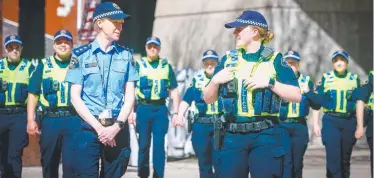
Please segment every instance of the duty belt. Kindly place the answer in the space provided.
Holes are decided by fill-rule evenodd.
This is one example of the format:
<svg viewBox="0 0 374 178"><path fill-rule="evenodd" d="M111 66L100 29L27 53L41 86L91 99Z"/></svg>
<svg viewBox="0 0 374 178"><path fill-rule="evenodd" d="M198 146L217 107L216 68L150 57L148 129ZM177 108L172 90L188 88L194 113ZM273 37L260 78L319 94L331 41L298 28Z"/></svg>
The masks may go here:
<svg viewBox="0 0 374 178"><path fill-rule="evenodd" d="M326 112L326 114L332 116L332 117L336 117L348 119L351 114L352 113L344 113L330 112Z"/></svg>
<svg viewBox="0 0 374 178"><path fill-rule="evenodd" d="M305 118L303 117L299 117L297 118L280 118L280 121L283 123L298 123L305 124L306 122Z"/></svg>
<svg viewBox="0 0 374 178"><path fill-rule="evenodd" d="M50 111L46 111L45 113L44 111L44 116L47 117L56 117L54 118L63 117L67 117L76 116L77 114L76 112L66 111L58 111L54 112Z"/></svg>
<svg viewBox="0 0 374 178"><path fill-rule="evenodd" d="M166 100L164 99L156 100L152 100L140 99L138 100L139 104L145 105L158 106L164 105L166 104Z"/></svg>
<svg viewBox="0 0 374 178"><path fill-rule="evenodd" d="M213 124L215 121L217 117L216 116L212 116L210 117L198 117L194 122L198 123L207 124Z"/></svg>
<svg viewBox="0 0 374 178"><path fill-rule="evenodd" d="M259 121L247 123L228 123L227 127L227 131L229 132L240 133L252 132L256 132L270 128L274 126L273 122L270 120L262 120L264 121Z"/></svg>
<svg viewBox="0 0 374 178"><path fill-rule="evenodd" d="M23 107L10 107L4 106L7 108L0 108L0 115L6 115L19 114L27 112L27 109Z"/></svg>
<svg viewBox="0 0 374 178"><path fill-rule="evenodd" d="M116 118L99 118L96 116L95 115L96 120L97 118L99 122L105 127L110 126L114 124L116 120Z"/></svg>

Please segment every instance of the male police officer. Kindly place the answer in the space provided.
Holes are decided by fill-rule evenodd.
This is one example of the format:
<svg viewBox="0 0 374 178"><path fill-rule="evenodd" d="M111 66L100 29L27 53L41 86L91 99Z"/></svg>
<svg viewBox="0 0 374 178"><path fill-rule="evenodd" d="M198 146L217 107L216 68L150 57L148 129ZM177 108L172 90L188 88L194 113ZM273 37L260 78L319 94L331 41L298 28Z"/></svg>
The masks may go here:
<svg viewBox="0 0 374 178"><path fill-rule="evenodd" d="M268 24L264 16L260 13L256 11L245 11L234 21L225 25L226 28L235 28L234 34L237 49L228 51L221 61L220 65L216 69L216 73L204 90L204 100L209 104L214 103L221 95L223 103L223 110L225 117L225 128L227 132L222 135L224 135L218 168L217 177L222 178L234 177L237 178L247 178L249 171L252 178L264 178L281 177L283 163L283 159L285 152L280 138L281 134L278 127L278 118L280 103L280 97L292 102L300 102L301 98L301 94L296 77L286 61L282 59L282 55L264 46L272 40L274 36L272 32L268 30Z"/></svg>
<svg viewBox="0 0 374 178"><path fill-rule="evenodd" d="M215 68L217 64L219 59L217 53L213 50L207 50L203 55L202 59L204 67L204 71L199 72L193 79L193 85L187 89L186 93L179 107L178 116L178 123L184 123L183 117L188 108L192 105L194 115L192 116L194 121L193 122L192 128L191 127L191 122L189 122L189 130L192 129L192 143L194 150L198 158L200 178L213 178L213 164L217 162L219 152L214 147L214 123L218 120L220 115L222 111L222 104L218 100L212 104L206 104L203 99L202 94L203 90L212 77Z"/></svg>
<svg viewBox="0 0 374 178"><path fill-rule="evenodd" d="M327 177L339 178L342 177L348 178L350 175L350 160L353 147L356 141L355 137L356 123L354 111L356 101L352 97L354 92L360 85L360 81L357 75L347 71L347 67L349 59L348 53L344 51L338 51L333 53L332 60L334 70L323 74L320 85L317 87L317 91L321 99L321 104L323 108L324 114L322 121L323 122L322 135L322 140L326 150L327 172ZM313 129L316 136L321 136L321 130L318 121L319 111L313 111Z"/></svg>
<svg viewBox="0 0 374 178"><path fill-rule="evenodd" d="M41 153L41 161L43 169L43 178L53 178L58 177L58 172L61 154L62 151L63 177L69 178L73 177L72 172L72 153L73 139L72 137L78 128L79 120L75 111L70 102L70 83L65 83L64 81L70 61L73 44L73 38L70 32L65 30L61 30L55 33L53 47L55 51L54 55L41 60L30 79L28 90L29 94L28 99L28 117L27 130L30 135L34 135L39 132L37 123L34 119L35 114L35 110L38 104L38 99L40 108L37 115L37 120L41 125L40 149Z"/></svg>
<svg viewBox="0 0 374 178"><path fill-rule="evenodd" d="M139 134L138 174L139 178L149 177L149 153L151 138L151 133L153 136L153 158L154 172L153 177L164 177L165 157L165 151L164 144L165 136L168 130L169 121L167 108L165 104L166 98L170 95L173 102L174 111L178 110L180 100L176 78L171 66L166 59L160 59L159 54L161 47L161 42L159 38L155 37L149 37L146 42L145 49L146 47L147 57L144 57L136 62L136 66L138 70L140 78L136 85L136 93L138 101L136 120ZM172 117L174 122L177 116L177 112L174 112Z"/></svg>
<svg viewBox="0 0 374 178"><path fill-rule="evenodd" d="M31 62L20 57L23 49L22 42L18 36L12 35L6 38L4 44L7 57L0 60L0 124L1 149L1 165L2 177L12 178L15 177L21 177L22 167L22 154L23 150L28 144L28 136L26 130L26 111L27 89L30 76L34 69L34 67Z"/></svg>
<svg viewBox="0 0 374 178"><path fill-rule="evenodd" d="M281 106L279 114L280 123L280 127L283 129L284 133L282 137L286 151L284 170L284 177L300 178L302 177L303 161L303 157L308 145L309 139L308 132L308 128L306 122L306 118L309 113L309 107L316 109L320 108L318 97L314 92L313 84L309 76L303 75L300 71L300 61L301 59L299 54L297 51L289 50L284 56L284 58L288 63L298 78L298 82L301 89L302 94L302 99L300 103L290 102L283 100Z"/></svg>
<svg viewBox="0 0 374 178"><path fill-rule="evenodd" d="M99 173L99 159L102 158L102 163L100 175L105 178L119 178L125 173L129 159L130 152L129 145L129 133L127 119L133 107L135 96L134 81L138 80L136 70L132 63L133 57L130 50L119 45L115 41L119 40L120 35L124 19L129 19L129 15L123 13L119 6L111 2L106 2L98 5L93 14L93 19L98 35L93 42L73 50L73 56L65 80L72 84L71 89L71 102L81 118L81 122L80 129L75 133L74 138L75 144L73 150L74 171L78 177L98 177Z"/></svg>
<svg viewBox="0 0 374 178"><path fill-rule="evenodd" d="M368 146L369 144L370 152L371 172L372 178L373 176L373 115L374 103L373 82L373 76L374 72L370 71L369 75L369 79L367 83L360 88L359 93L358 99L356 105L357 128L355 135L356 139L360 139L363 135L364 131L364 118L365 116L366 126L367 126L366 131L366 135ZM366 109L365 107L365 102L367 105ZM364 116L364 110L366 111Z"/></svg>

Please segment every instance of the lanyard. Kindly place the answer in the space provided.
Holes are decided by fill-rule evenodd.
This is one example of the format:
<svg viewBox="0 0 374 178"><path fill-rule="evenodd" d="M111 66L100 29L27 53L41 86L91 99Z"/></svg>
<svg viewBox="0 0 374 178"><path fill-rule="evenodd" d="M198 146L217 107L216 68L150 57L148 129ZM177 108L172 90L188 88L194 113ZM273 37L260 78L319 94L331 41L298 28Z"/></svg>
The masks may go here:
<svg viewBox="0 0 374 178"><path fill-rule="evenodd" d="M107 88L108 88L109 78L111 67L112 60L113 54L111 54L109 65L108 74L106 79L107 79L105 83L104 79L105 75L104 74L104 68L103 69L104 65L104 60L102 60L102 67L101 67L100 66L97 55L97 53L95 53L95 58L99 68L100 72L101 82L104 94L105 99L104 103L105 101L105 108L107 105L107 97L108 93Z"/></svg>

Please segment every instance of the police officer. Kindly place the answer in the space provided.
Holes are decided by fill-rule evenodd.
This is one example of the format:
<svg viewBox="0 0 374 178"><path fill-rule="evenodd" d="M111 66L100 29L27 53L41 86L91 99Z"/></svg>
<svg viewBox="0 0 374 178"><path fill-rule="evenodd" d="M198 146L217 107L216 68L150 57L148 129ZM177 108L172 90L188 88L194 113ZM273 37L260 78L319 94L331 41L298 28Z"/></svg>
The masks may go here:
<svg viewBox="0 0 374 178"><path fill-rule="evenodd" d="M93 21L98 34L96 38L93 42L73 50L73 54L65 80L67 82L71 83L71 102L81 118L80 128L74 135L73 157L75 174L79 177L98 177L99 173L99 159L102 158L102 163L100 176L107 178L120 178L125 173L129 159L130 152L129 143L129 130L127 120L128 116L131 112L135 98L135 92L134 81L138 80L135 68L132 63L133 57L130 50L119 45L115 41L119 40L120 35L124 19L129 19L129 15L123 13L119 6L111 2L105 2L98 5L93 14Z"/></svg>
<svg viewBox="0 0 374 178"><path fill-rule="evenodd" d="M193 113L192 138L191 138L193 147L198 159L200 175L201 178L213 178L213 163L215 163L218 155L218 150L214 149L213 142L214 144L214 139L213 135L214 129L213 124L219 117L221 113L222 109L222 105L217 101L212 104L206 104L203 99L202 94L203 89L210 80L213 74L214 70L217 65L219 59L217 53L213 50L208 50L204 52L202 59L204 67L204 71L198 73L193 79L193 83L191 87L187 89L186 93L179 107L178 116L178 122L184 123L183 118L184 114L192 104Z"/></svg>
<svg viewBox="0 0 374 178"><path fill-rule="evenodd" d="M256 11L245 11L234 21L225 25L226 28L235 28L233 34L236 40L236 49L228 51L221 61L215 72L216 73L204 90L204 101L209 104L216 102L218 96L222 97L223 109L225 117L225 129L218 167L217 177L224 178L230 177L241 178L248 177L248 172L250 172L252 178L257 178L282 177L283 156L286 154L281 141L281 134L278 124L278 117L280 105L280 97L292 102L299 102L301 99L301 94L296 77L286 61L282 59L282 54L264 46L274 38L273 33L269 31L267 22L263 15Z"/></svg>
<svg viewBox="0 0 374 178"><path fill-rule="evenodd" d="M355 134L356 139L360 139L363 135L364 131L364 116L366 121L365 123L367 127L366 130L366 134L367 142L369 146L370 150L371 172L372 178L373 176L373 112L374 104L373 83L373 76L374 72L370 71L369 75L369 79L367 83L360 88L358 99L356 104L356 108L357 126ZM365 102L367 105L366 109L365 107ZM364 110L366 111L364 115Z"/></svg>
<svg viewBox="0 0 374 178"><path fill-rule="evenodd" d="M290 50L284 55L284 59L288 62L298 79L298 81L302 94L302 99L300 103L290 102L286 100L282 100L281 108L279 113L280 125L284 132L282 135L282 140L286 149L285 164L284 166L283 177L302 178L303 161L303 157L308 145L309 140L308 129L306 119L309 113L309 107L316 109L320 109L320 104L318 96L314 93L314 89L313 84L310 77L305 75L300 72L300 62L301 58L298 52L293 50Z"/></svg>
<svg viewBox="0 0 374 178"><path fill-rule="evenodd" d="M154 168L153 177L164 177L165 157L165 153L164 144L165 136L168 130L169 121L167 108L165 104L166 98L170 95L173 102L174 111L178 110L180 100L176 78L171 66L166 59L159 58L159 54L161 49L161 40L157 37L148 37L145 45L147 56L142 58L136 62L136 67L139 73L140 78L136 85L136 93L138 105L136 111L136 126L139 133L138 173L138 176L142 178L149 176L149 152L151 140L151 133L153 136L153 162ZM176 123L177 112L173 112L172 115L172 121L174 125L179 125L182 123ZM135 121L131 120L131 124Z"/></svg>
<svg viewBox="0 0 374 178"><path fill-rule="evenodd" d="M30 76L34 69L32 62L20 57L23 49L22 42L19 37L15 35L12 35L5 38L5 42L4 44L7 57L0 60L0 117L1 157L1 170L2 174L0 177L18 178L21 177L22 167L22 156L23 150L28 144L28 135L26 131L26 111L27 89Z"/></svg>
<svg viewBox="0 0 374 178"><path fill-rule="evenodd" d="M37 122L41 123L41 133L40 142L41 160L44 178L54 178L59 176L58 172L61 154L62 151L63 177L69 178L73 177L72 166L72 155L73 135L78 128L79 120L75 111L70 102L70 98L69 94L71 84L64 82L70 61L73 44L73 38L71 32L64 30L56 31L53 47L55 52L52 56L41 60L30 79L28 90L29 94L28 99L28 115L27 130L30 135L34 135L39 133ZM34 117L37 105L41 106L40 107L35 121Z"/></svg>
<svg viewBox="0 0 374 178"><path fill-rule="evenodd" d="M356 141L355 137L356 123L356 119L354 114L354 110L356 101L352 97L354 92L360 85L360 81L357 75L347 71L347 67L349 60L348 52L343 51L338 51L333 53L332 60L334 70L323 74L320 84L317 88L317 91L321 99L321 103L324 114L322 120L323 127L322 130L322 140L326 150L327 173L327 177L339 178L342 177L348 178L350 175L350 160L353 147ZM313 112L313 129L316 136L321 136L321 130L318 121L319 110Z"/></svg>

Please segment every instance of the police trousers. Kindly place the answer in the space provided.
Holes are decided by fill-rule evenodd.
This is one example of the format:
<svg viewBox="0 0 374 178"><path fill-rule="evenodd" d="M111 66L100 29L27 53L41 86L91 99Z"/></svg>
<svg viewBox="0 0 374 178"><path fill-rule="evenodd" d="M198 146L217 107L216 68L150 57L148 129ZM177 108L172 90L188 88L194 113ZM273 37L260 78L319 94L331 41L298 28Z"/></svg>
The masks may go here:
<svg viewBox="0 0 374 178"><path fill-rule="evenodd" d="M370 151L370 155L371 171L371 175L373 178L373 117L372 115L370 116L366 116L369 117L367 122L366 134L367 142L369 146Z"/></svg>
<svg viewBox="0 0 374 178"><path fill-rule="evenodd" d="M248 178L248 174L250 171L251 178L268 178L281 177L283 169L283 161L285 153L281 139L281 132L278 126L276 126L258 132L242 133L232 133L228 132L224 135L223 146L221 149L219 156L219 161L217 165L218 168L216 174L218 178Z"/></svg>
<svg viewBox="0 0 374 178"><path fill-rule="evenodd" d="M43 172L43 178L57 178L59 174L58 174L60 159L62 153L63 178L70 178L74 177L73 172L73 147L75 143L73 141L73 137L74 133L78 130L80 122L80 118L77 116L73 116L71 117L54 117L56 118L47 117L43 118L41 122L40 148L41 156L41 161Z"/></svg>
<svg viewBox="0 0 374 178"><path fill-rule="evenodd" d="M302 178L303 160L304 155L308 145L309 139L308 128L306 124L298 123L280 123L280 127L282 131L282 142L286 152L284 162L283 178Z"/></svg>
<svg viewBox="0 0 374 178"><path fill-rule="evenodd" d="M137 114L136 119L137 125L136 125L139 135L138 171L138 177L143 178L148 177L150 173L149 162L149 156L150 146L152 135L153 137L153 166L154 170L153 175L154 178L164 178L165 158L165 136L168 130L169 122L167 112L167 107L164 105L157 106L149 105L144 105L140 104L137 108Z"/></svg>
<svg viewBox="0 0 374 178"><path fill-rule="evenodd" d="M214 128L213 124L207 124L194 122L192 128L192 137L191 139L193 147L194 150L198 159L200 178L213 178L214 176L213 172L213 168L217 169L214 164L216 164L219 160L218 156L219 152L218 150L214 149L214 138L213 136Z"/></svg>
<svg viewBox="0 0 374 178"><path fill-rule="evenodd" d="M324 114L322 122L323 122L322 133L322 140L326 150L327 174L328 178L350 178L350 163L353 146L355 145L356 141L355 135L356 127L356 117L350 117L349 119L336 117L332 116L328 114Z"/></svg>
<svg viewBox="0 0 374 178"><path fill-rule="evenodd" d="M29 139L26 128L27 124L27 117L26 113L21 113L17 114L5 115L0 115L0 138L1 143L0 147L1 153L1 162L0 169L2 174L0 177L11 178L20 178L22 174L22 159L23 149L29 144Z"/></svg>
<svg viewBox="0 0 374 178"><path fill-rule="evenodd" d="M75 177L84 178L95 178L99 177L99 161L101 158L101 163L100 178L120 178L125 174L129 160L130 152L130 143L128 122L125 123L125 127L119 131L115 138L116 143L116 147L105 146L101 143L95 130L88 124L84 121L80 119L80 128L76 132L73 137L74 144L73 149L73 169Z"/></svg>

